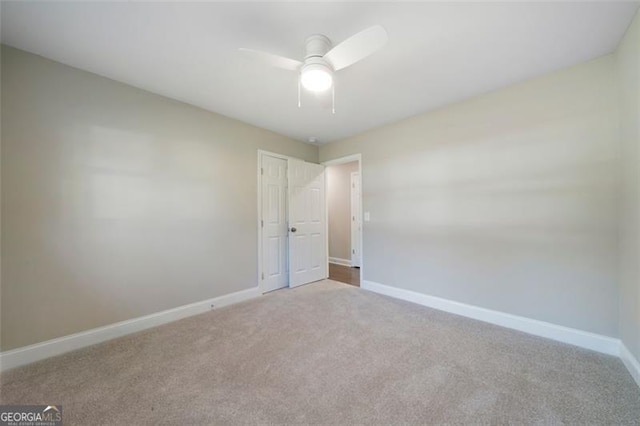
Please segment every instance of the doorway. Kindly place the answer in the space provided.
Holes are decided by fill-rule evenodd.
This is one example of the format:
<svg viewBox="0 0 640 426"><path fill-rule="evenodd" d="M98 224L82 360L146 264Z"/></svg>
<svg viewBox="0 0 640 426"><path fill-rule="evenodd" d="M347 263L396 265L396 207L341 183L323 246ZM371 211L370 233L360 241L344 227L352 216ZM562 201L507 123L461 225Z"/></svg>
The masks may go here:
<svg viewBox="0 0 640 426"><path fill-rule="evenodd" d="M360 287L361 278L362 256L361 171L360 155L343 158L326 163L328 240L329 279Z"/></svg>
<svg viewBox="0 0 640 426"><path fill-rule="evenodd" d="M258 267L260 291L264 293L286 287L294 287L327 278L326 219L325 166L265 151L258 151Z"/></svg>

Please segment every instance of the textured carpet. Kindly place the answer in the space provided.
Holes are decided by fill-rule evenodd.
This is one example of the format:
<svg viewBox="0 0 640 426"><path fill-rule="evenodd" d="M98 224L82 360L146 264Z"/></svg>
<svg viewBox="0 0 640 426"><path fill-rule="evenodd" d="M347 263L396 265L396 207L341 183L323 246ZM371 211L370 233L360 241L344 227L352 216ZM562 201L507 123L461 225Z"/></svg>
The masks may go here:
<svg viewBox="0 0 640 426"><path fill-rule="evenodd" d="M371 423L611 424L640 424L640 392L621 362L616 358L381 296L352 286L326 281L294 289L277 291L262 298L203 314L3 373L0 403L62 404L65 424L120 424Z"/></svg>

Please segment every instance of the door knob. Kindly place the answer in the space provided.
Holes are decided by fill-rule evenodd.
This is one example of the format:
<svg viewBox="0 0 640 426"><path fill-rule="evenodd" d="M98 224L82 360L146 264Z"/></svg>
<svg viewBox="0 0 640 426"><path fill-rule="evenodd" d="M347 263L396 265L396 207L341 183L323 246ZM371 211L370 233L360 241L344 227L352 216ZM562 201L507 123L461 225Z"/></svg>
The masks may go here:
<svg viewBox="0 0 640 426"><path fill-rule="evenodd" d="M294 233L298 230L294 227L293 227L289 230L293 233Z"/></svg>

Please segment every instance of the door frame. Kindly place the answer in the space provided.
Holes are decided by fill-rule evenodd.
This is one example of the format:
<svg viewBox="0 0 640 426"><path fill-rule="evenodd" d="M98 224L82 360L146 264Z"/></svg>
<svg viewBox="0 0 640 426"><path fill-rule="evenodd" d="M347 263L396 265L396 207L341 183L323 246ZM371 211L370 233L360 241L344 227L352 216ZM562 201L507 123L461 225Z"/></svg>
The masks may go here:
<svg viewBox="0 0 640 426"><path fill-rule="evenodd" d="M293 159L303 161L305 160L290 156L264 150L258 149L257 162L257 219L258 249L258 287L261 294L264 294L263 283L263 272L262 231L262 185L262 160L264 155L286 160ZM288 223L288 215L287 217L287 225Z"/></svg>
<svg viewBox="0 0 640 426"><path fill-rule="evenodd" d="M363 185L362 162L362 153L358 153L326 161L319 163L326 167L333 166L356 161L358 162L358 171L360 178L360 198L359 202L360 210L360 222L362 225L360 235L360 246L361 250L360 257L360 280L361 286L363 281L365 263L363 245L364 225L363 214L364 216L363 207ZM329 241L328 243L329 233L328 202L326 203L326 209L325 213L326 217L325 224L326 222L326 235L327 265L327 275L329 268ZM328 188L327 179L327 174L325 174L325 188Z"/></svg>
<svg viewBox="0 0 640 426"><path fill-rule="evenodd" d="M358 178L357 179L358 185L358 199L356 200L360 211L361 204L362 192L361 184L361 180L359 172L350 172L350 217L353 217L353 210L352 210L354 198L354 177ZM354 248L354 240L353 238L355 225L354 220L350 220L351 257L350 261L352 267L356 266L354 260L355 255ZM358 257L358 263L357 267L361 268L361 264L362 250L361 241L357 241ZM360 227L358 235L361 235L363 226L362 222L358 222Z"/></svg>

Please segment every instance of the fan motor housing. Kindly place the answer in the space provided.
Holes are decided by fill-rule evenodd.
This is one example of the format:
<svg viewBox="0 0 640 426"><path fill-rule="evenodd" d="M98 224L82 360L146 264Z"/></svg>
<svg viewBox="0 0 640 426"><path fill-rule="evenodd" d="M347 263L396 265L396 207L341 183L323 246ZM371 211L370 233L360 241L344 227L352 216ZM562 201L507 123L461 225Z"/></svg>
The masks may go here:
<svg viewBox="0 0 640 426"><path fill-rule="evenodd" d="M328 37L321 34L316 34L308 37L305 42L305 60L314 57L322 57L330 50L331 46L331 42Z"/></svg>
<svg viewBox="0 0 640 426"><path fill-rule="evenodd" d="M306 59L303 65L300 70L302 74L308 71L316 70L320 70L324 71L330 75L333 75L333 70L331 66L321 57L311 57Z"/></svg>

